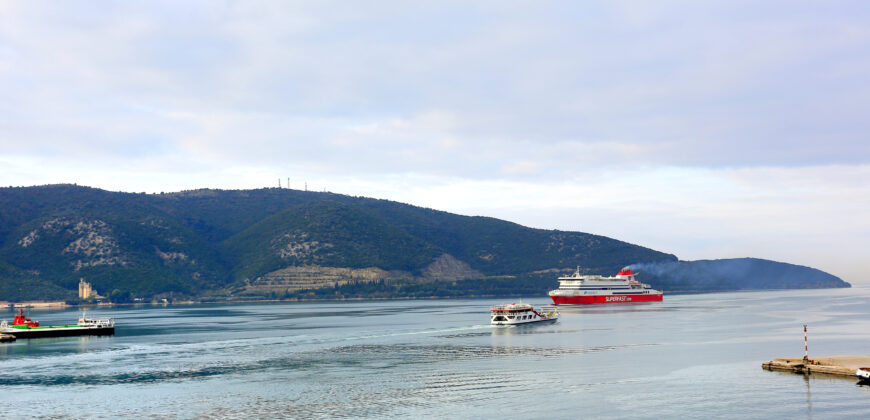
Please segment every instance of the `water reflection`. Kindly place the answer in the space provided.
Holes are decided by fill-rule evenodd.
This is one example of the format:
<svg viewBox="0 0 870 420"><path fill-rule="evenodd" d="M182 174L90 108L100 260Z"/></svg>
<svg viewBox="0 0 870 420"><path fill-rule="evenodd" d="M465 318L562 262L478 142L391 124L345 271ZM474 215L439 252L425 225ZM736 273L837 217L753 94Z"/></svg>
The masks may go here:
<svg viewBox="0 0 870 420"><path fill-rule="evenodd" d="M13 417L65 417L124 418L146 413L154 417L296 417L397 418L488 417L573 418L580 412L594 418L664 417L763 418L809 418L818 408L825 418L859 417L870 410L870 386L855 386L852 378L799 377L760 370L760 363L797 346L791 334L783 333L799 317L825 318L827 333L818 336L816 345L832 354L850 354L870 347L870 311L856 304L870 298L870 291L850 290L837 302L817 298L835 293L782 292L756 295L680 296L661 303L613 306L564 307L557 323L492 327L487 316L488 300L188 306L184 307L119 307L106 314L119 320L116 336L43 339L0 345L0 387L13 391L18 400L8 411ZM40 313L40 321L51 323L76 317L75 310Z"/></svg>
<svg viewBox="0 0 870 420"><path fill-rule="evenodd" d="M804 383L805 381L806 391L807 416L810 419L812 419L812 402L811 393L810 380L809 375L803 375Z"/></svg>
<svg viewBox="0 0 870 420"><path fill-rule="evenodd" d="M502 325L492 326L492 336L520 335L537 334L551 332L555 332L551 329L555 325L551 323L543 324L545 323L528 323L530 324L512 325Z"/></svg>

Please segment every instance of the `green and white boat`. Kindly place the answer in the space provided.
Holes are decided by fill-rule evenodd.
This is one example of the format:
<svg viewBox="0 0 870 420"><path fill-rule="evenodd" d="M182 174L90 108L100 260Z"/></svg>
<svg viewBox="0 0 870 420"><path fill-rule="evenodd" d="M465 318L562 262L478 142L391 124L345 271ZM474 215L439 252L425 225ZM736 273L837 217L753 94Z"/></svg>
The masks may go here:
<svg viewBox="0 0 870 420"><path fill-rule="evenodd" d="M0 333L13 335L17 338L30 338L53 337L88 335L114 335L114 320L111 318L94 319L85 317L84 312L80 317L77 323L73 325L40 326L38 321L34 321L24 315L23 310L21 308L10 325L5 319L0 324Z"/></svg>

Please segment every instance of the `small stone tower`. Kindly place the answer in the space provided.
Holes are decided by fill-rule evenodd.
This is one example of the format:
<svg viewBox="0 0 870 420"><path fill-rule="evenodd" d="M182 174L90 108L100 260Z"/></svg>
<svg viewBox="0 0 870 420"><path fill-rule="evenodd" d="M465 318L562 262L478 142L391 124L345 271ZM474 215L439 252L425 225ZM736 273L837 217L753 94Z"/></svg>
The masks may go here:
<svg viewBox="0 0 870 420"><path fill-rule="evenodd" d="M89 299L97 297L97 292L91 286L88 282L85 282L83 278L80 278L78 293L79 299Z"/></svg>

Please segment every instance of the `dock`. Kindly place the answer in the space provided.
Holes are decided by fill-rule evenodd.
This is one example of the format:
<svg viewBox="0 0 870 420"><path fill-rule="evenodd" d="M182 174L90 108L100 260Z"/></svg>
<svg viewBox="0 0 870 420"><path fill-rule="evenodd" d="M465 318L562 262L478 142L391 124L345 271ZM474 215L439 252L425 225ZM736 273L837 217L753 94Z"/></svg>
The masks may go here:
<svg viewBox="0 0 870 420"><path fill-rule="evenodd" d="M821 373L842 376L853 376L858 368L865 367L870 367L870 356L846 355L833 356L815 357L809 359L797 358L777 358L767 362L762 363L762 368L768 370L788 371L801 374Z"/></svg>
<svg viewBox="0 0 870 420"><path fill-rule="evenodd" d="M17 340L15 339L17 338L13 335L9 334L0 334L0 342L9 342Z"/></svg>

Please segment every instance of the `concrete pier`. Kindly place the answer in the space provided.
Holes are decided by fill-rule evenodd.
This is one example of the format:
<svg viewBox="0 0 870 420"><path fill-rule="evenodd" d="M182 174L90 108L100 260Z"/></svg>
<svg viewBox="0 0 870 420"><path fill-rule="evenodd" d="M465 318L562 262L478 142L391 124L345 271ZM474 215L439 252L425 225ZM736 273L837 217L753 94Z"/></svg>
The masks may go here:
<svg viewBox="0 0 870 420"><path fill-rule="evenodd" d="M801 358L777 358L771 361L762 363L762 368L769 370L789 371L803 374L820 373L843 376L853 376L858 368L865 367L870 367L870 356L844 355L839 356L833 356L815 357L811 358L807 361Z"/></svg>

